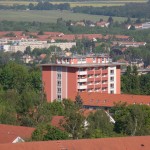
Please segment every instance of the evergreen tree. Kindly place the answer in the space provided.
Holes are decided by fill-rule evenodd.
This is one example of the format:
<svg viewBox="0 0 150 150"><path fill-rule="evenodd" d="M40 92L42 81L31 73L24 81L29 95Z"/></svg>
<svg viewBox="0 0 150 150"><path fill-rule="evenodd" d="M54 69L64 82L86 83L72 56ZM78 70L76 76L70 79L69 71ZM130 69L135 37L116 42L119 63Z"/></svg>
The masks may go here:
<svg viewBox="0 0 150 150"><path fill-rule="evenodd" d="M83 106L83 99L82 101L80 94L79 96L79 92L75 98L75 103L77 107L82 108Z"/></svg>

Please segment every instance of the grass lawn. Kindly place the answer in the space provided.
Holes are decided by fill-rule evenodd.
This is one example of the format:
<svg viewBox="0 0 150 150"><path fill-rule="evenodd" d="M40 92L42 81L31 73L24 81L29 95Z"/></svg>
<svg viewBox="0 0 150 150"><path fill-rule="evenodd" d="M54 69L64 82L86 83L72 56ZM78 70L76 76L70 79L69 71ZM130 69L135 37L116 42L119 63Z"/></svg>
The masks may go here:
<svg viewBox="0 0 150 150"><path fill-rule="evenodd" d="M95 22L100 20L100 18L104 18L102 19L107 20L108 18L108 16L92 15L89 14L75 13L68 11L51 10L49 11L36 11L38 10L27 11L5 10L0 10L0 22L1 20L16 21L28 21L32 22L35 21L42 22L46 22L55 23L58 18L63 18L63 20L70 20L77 21L85 19L86 20L90 20ZM119 17L113 17L114 20L121 21L123 21L127 18Z"/></svg>

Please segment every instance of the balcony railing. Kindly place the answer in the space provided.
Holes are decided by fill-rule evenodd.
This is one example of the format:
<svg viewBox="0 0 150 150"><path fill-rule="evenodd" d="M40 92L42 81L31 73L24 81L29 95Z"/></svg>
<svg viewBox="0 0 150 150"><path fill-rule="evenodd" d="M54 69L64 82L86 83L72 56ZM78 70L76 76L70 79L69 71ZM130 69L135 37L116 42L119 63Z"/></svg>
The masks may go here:
<svg viewBox="0 0 150 150"><path fill-rule="evenodd" d="M78 89L87 89L87 85L78 85Z"/></svg>
<svg viewBox="0 0 150 150"><path fill-rule="evenodd" d="M78 71L78 75L87 75L87 71Z"/></svg>
<svg viewBox="0 0 150 150"><path fill-rule="evenodd" d="M87 82L87 78L81 78L77 80L79 81L77 82Z"/></svg>

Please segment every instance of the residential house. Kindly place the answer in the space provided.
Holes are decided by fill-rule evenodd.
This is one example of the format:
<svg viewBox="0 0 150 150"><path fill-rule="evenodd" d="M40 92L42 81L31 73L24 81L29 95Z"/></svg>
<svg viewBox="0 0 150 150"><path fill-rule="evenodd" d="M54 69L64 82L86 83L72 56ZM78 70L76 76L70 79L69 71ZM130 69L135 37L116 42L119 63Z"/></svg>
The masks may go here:
<svg viewBox="0 0 150 150"><path fill-rule="evenodd" d="M9 143L14 143L25 142L25 141L30 139L32 134L35 129L35 128L28 127L18 126L8 125L4 124L0 124L0 144ZM0 149L2 150L1 147Z"/></svg>

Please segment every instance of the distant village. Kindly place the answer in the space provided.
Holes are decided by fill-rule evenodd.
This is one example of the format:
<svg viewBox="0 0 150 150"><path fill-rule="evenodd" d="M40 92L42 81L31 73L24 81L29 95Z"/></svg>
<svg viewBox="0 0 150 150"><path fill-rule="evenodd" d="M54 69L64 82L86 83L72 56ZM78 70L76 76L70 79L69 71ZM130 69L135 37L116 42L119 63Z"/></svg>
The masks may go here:
<svg viewBox="0 0 150 150"><path fill-rule="evenodd" d="M15 53L19 51L23 53L28 47L32 51L35 49L41 49L45 48L46 49L53 46L54 47L59 47L65 55L69 55L73 54L70 51L71 48L76 46L76 41L86 39L95 43L95 46L99 46L102 42L104 43L111 42L110 46L108 49L112 51L114 50L114 51L119 48L122 52L126 51L127 48L132 47L136 47L145 46L147 42L136 42L132 37L124 35L116 35L88 34L66 34L59 32L41 32L43 33L37 32L31 32L13 31L1 32L3 31L0 32L0 49L1 51ZM143 68L144 66L144 62L140 59L136 59L130 62L122 59L121 59L117 62L121 62L127 65L132 64L130 65L135 65L139 68ZM26 63L31 63L36 59L34 58L36 57L25 54L22 58L25 64ZM106 25L104 21L102 22L97 22L97 26L104 25L103 28ZM47 56L45 54L41 54L40 59L43 59Z"/></svg>

